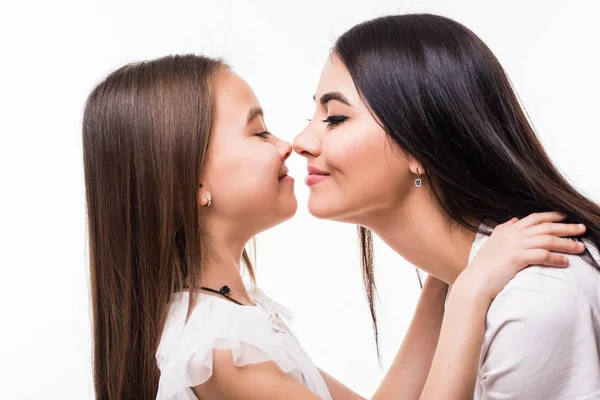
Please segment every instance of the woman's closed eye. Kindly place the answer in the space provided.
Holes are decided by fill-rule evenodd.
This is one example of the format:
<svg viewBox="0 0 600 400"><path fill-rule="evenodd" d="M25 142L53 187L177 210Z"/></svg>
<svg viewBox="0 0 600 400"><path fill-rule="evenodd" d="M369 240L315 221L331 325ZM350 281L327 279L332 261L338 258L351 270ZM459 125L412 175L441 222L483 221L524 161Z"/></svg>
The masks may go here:
<svg viewBox="0 0 600 400"><path fill-rule="evenodd" d="M338 125L339 125L348 119L348 117L341 115L330 115L324 120L321 121L324 122L328 124L328 128L332 128Z"/></svg>

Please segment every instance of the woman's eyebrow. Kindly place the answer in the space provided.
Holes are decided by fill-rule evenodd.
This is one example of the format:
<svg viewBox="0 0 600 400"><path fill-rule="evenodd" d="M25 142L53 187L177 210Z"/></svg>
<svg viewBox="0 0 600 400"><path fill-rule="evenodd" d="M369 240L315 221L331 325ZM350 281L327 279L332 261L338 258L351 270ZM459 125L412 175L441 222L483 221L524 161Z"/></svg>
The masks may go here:
<svg viewBox="0 0 600 400"><path fill-rule="evenodd" d="M320 97L319 101L321 105L326 105L328 102L333 100L338 101L349 106L351 106L351 105L344 95L338 92L329 92L324 94ZM313 100L317 101L316 100L316 96L313 96Z"/></svg>

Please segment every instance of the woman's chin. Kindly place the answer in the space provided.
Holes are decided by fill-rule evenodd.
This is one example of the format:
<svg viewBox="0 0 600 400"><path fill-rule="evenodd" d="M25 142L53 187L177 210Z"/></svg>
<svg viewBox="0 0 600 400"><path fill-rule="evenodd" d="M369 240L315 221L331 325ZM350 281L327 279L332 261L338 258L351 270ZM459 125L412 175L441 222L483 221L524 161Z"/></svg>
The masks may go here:
<svg viewBox="0 0 600 400"><path fill-rule="evenodd" d="M336 220L335 216L339 215L339 206L329 202L322 201L311 196L308 202L308 209L311 215L317 218L321 219Z"/></svg>

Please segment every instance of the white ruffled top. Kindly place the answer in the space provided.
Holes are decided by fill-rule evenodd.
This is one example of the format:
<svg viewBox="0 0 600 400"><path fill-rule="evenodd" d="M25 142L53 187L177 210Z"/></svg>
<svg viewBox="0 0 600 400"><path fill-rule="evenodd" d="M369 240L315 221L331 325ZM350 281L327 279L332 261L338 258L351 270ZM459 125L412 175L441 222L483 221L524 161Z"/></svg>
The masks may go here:
<svg viewBox="0 0 600 400"><path fill-rule="evenodd" d="M213 349L231 350L235 365L241 366L263 362L273 361L286 373L323 399L332 400L327 387L318 370L301 346L289 327L289 323L293 317L289 311L266 296L260 289L249 287L248 291L256 306L240 306L226 299L214 296L201 294L186 325L185 321L189 296L187 292L175 293L170 304L170 310L156 356L161 375L156 400L198 400L191 388L206 382L212 374L213 364Z"/></svg>

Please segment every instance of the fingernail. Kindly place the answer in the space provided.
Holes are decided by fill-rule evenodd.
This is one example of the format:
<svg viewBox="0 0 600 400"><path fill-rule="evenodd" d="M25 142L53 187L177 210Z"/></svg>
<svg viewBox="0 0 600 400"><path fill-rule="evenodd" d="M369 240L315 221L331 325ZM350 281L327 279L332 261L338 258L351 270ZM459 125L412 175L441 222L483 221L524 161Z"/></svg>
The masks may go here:
<svg viewBox="0 0 600 400"><path fill-rule="evenodd" d="M587 227L583 224L580 224L577 226L581 229L585 229Z"/></svg>
<svg viewBox="0 0 600 400"><path fill-rule="evenodd" d="M567 257L563 257L563 264L564 266L568 266L569 261Z"/></svg>

